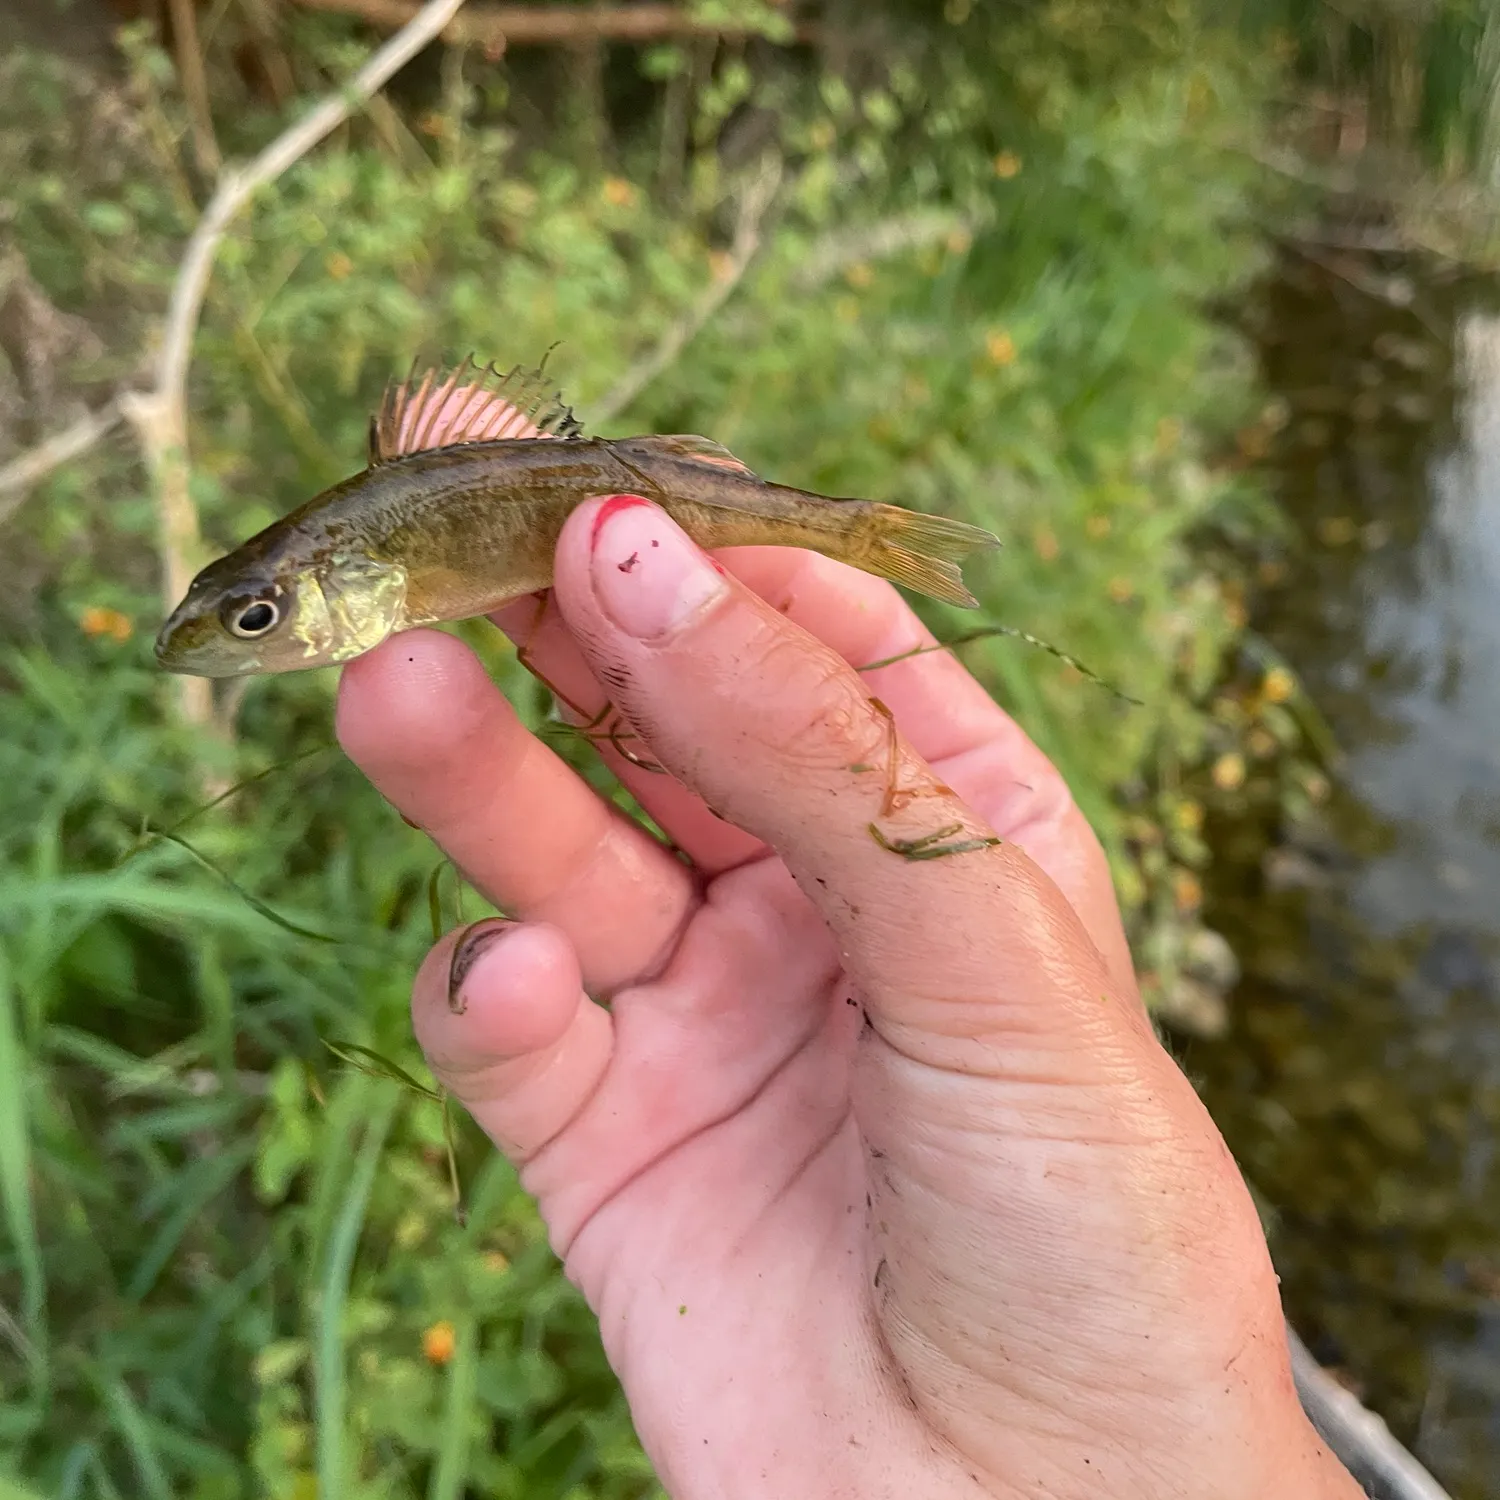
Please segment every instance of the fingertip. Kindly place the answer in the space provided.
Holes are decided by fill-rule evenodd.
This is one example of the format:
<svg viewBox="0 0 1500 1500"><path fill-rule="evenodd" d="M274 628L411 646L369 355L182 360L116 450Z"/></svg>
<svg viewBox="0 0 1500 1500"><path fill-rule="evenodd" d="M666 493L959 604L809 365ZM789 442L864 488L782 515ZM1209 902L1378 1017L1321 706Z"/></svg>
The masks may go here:
<svg viewBox="0 0 1500 1500"><path fill-rule="evenodd" d="M475 655L462 641L442 631L418 629L395 636L344 666L338 689L335 716L336 736L348 755L360 765L430 755L435 730L449 741L480 713L481 694L493 685Z"/></svg>
<svg viewBox="0 0 1500 1500"><path fill-rule="evenodd" d="M614 1048L611 1014L588 999L583 989L578 957L564 931L549 924L492 921L476 925L493 933L461 976L461 1010L449 1006L450 984L455 952L473 935L473 928L449 935L430 952L418 975L413 994L413 1025L429 1066L504 1154L522 1166L566 1130L593 1095L607 1071Z"/></svg>
<svg viewBox="0 0 1500 1500"><path fill-rule="evenodd" d="M562 1039L582 1000L583 984L578 957L563 930L547 922L520 923L497 917L450 933L430 951L419 971L413 990L413 1020L419 1042L437 1072L459 1077L547 1049Z"/></svg>

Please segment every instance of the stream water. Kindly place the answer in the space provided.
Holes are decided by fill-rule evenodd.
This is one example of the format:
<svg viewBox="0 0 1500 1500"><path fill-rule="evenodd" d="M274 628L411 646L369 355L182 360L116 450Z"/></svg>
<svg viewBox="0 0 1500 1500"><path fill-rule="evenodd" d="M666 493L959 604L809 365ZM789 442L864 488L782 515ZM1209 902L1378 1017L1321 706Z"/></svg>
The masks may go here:
<svg viewBox="0 0 1500 1500"><path fill-rule="evenodd" d="M1495 291L1404 264L1327 250L1287 253L1252 314L1265 378L1285 413L1266 466L1292 533L1285 568L1269 569L1251 620L1297 674L1341 746L1330 798L1293 828L1274 815L1223 818L1213 830L1222 864L1209 892L1208 921L1229 937L1244 965L1228 1036L1180 1050L1248 1176L1274 1215L1272 1241L1291 1318L1323 1362L1337 1368L1461 1500L1500 1500L1500 646L1500 319Z"/></svg>

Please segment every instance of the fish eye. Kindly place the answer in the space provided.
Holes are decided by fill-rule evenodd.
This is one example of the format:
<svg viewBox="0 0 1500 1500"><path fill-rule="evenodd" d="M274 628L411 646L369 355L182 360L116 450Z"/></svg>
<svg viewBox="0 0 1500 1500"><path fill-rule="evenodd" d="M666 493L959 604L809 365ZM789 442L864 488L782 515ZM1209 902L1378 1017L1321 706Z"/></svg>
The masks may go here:
<svg viewBox="0 0 1500 1500"><path fill-rule="evenodd" d="M232 606L227 615L225 622L232 634L245 639L254 639L266 634L280 622L281 610L273 600L261 598L242 605Z"/></svg>

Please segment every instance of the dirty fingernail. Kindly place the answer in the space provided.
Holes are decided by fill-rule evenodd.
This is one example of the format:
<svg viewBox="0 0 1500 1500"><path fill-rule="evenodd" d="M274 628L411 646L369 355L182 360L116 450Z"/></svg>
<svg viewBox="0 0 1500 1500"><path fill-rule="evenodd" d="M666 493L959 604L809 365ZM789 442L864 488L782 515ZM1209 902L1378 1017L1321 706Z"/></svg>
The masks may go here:
<svg viewBox="0 0 1500 1500"><path fill-rule="evenodd" d="M463 1014L468 1007L462 992L465 981L478 961L501 938L518 924L506 918L487 918L470 925L456 944L451 955L447 989L448 1007L455 1014Z"/></svg>

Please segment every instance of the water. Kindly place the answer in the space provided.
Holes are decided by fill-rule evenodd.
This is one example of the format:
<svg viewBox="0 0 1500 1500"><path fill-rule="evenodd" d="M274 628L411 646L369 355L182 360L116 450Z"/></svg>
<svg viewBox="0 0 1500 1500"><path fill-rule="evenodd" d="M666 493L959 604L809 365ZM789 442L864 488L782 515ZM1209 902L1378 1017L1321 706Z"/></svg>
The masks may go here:
<svg viewBox="0 0 1500 1500"><path fill-rule="evenodd" d="M1500 1500L1500 623L1500 322L1492 290L1405 265L1317 250L1288 255L1251 314L1265 375L1285 414L1266 465L1292 533L1287 570L1269 565L1253 623L1296 670L1344 751L1327 802L1291 827L1273 810L1246 805L1215 820L1223 865L1210 892L1209 920L1230 938L1246 967L1226 1039L1189 1046L1183 1056L1252 1182L1275 1212L1272 1240L1291 1317L1323 1361L1337 1366L1457 1497Z"/></svg>

